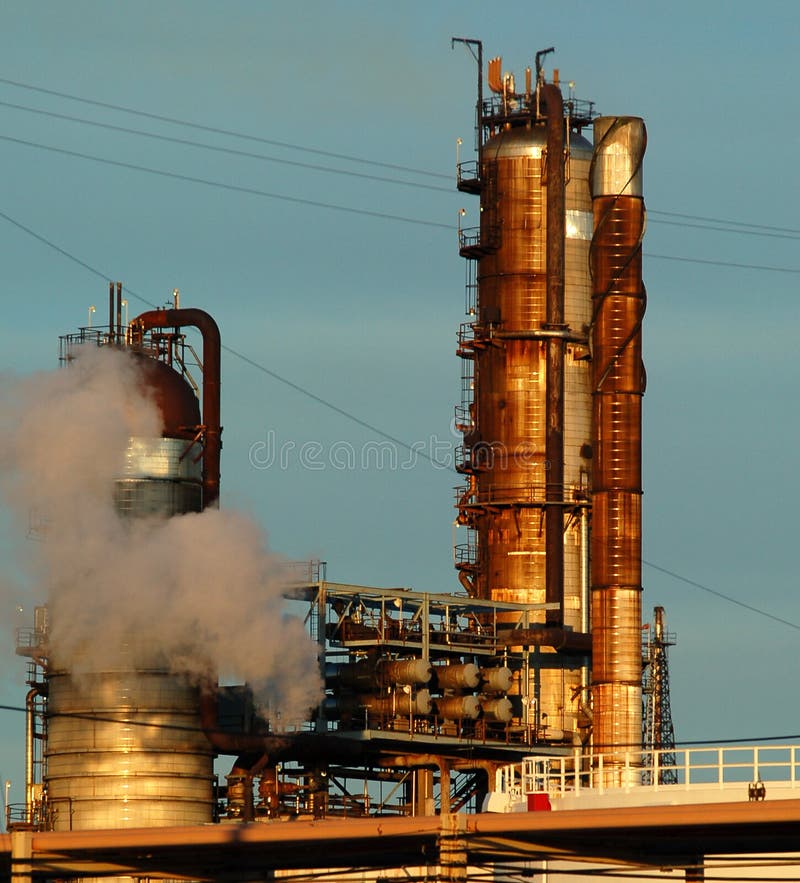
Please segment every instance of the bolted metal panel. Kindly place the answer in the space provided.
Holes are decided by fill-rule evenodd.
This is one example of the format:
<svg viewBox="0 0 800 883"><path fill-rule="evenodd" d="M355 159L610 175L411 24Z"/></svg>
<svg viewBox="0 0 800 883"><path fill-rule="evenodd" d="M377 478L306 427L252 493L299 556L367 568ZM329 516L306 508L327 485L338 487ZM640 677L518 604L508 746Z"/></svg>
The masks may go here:
<svg viewBox="0 0 800 883"><path fill-rule="evenodd" d="M594 735L595 752L609 755L603 760L610 783L628 763L626 753L641 748L641 398L645 390L641 351L641 327L646 301L642 275L641 246L645 220L641 168L646 138L643 121L626 117L598 119L595 123L595 148L591 176L595 230L591 246L593 290L592 361L593 434L591 563Z"/></svg>

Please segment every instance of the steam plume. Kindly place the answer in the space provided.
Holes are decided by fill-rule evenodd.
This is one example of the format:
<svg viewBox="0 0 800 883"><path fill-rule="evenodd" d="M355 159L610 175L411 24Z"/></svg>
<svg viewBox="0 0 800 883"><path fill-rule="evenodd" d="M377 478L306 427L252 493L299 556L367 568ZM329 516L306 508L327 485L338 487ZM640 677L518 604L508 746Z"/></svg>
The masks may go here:
<svg viewBox="0 0 800 883"><path fill-rule="evenodd" d="M122 520L113 511L113 482L120 474L130 436L160 436L160 419L156 406L143 391L136 364L126 353L87 346L71 368L5 383L0 394L0 463L3 493L18 517L27 521L32 509L46 518L45 542L35 544L37 576L46 590L50 611L52 660L78 674L120 664L120 650L145 652L150 661L162 659L173 669L205 680L221 668L252 685L258 702L270 708L273 724L289 725L305 718L320 694L315 648L299 620L283 615L284 561L268 551L263 534L254 522L240 513L213 510L166 519Z"/></svg>

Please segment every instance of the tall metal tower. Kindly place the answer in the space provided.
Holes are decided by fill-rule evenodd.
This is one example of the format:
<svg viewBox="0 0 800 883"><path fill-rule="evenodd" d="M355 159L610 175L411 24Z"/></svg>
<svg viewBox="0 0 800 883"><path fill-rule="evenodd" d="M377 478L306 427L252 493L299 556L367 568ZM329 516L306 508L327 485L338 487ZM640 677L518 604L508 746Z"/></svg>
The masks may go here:
<svg viewBox="0 0 800 883"><path fill-rule="evenodd" d="M654 771L657 770L657 780L659 784L677 784L677 777L674 730L671 712L667 648L676 644L675 634L666 632L664 607L654 607L654 623L649 627L648 634L643 650L644 662L643 696L644 700L643 729L643 748L650 754L645 762L647 784L654 784Z"/></svg>

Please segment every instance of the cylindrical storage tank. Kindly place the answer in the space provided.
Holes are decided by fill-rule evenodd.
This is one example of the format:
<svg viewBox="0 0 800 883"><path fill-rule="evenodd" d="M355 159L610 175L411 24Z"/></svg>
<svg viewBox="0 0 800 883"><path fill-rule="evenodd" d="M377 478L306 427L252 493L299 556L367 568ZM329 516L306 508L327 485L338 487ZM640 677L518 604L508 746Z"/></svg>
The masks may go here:
<svg viewBox="0 0 800 883"><path fill-rule="evenodd" d="M325 675L326 686L341 689L342 687L357 690L368 690L378 686L378 680L375 670L374 665L370 663L360 662L356 663L326 663L324 671Z"/></svg>
<svg viewBox="0 0 800 883"><path fill-rule="evenodd" d="M384 717L418 715L429 715L432 710L432 703L430 691L425 688L416 692L397 690L390 694L384 694L375 696L363 695L358 697L359 705L367 709L370 716L379 715Z"/></svg>
<svg viewBox="0 0 800 883"><path fill-rule="evenodd" d="M499 692L506 693L511 689L513 681L513 673L508 667L504 666L490 668L483 668L480 670L481 678L481 689L485 692Z"/></svg>
<svg viewBox="0 0 800 883"><path fill-rule="evenodd" d="M45 753L47 794L55 831L193 824L208 822L212 816L212 751L200 727L198 711L198 688L165 668L144 671L121 667L74 676L65 671L51 670L48 676L48 726Z"/></svg>
<svg viewBox="0 0 800 883"><path fill-rule="evenodd" d="M512 719L512 704L510 700L504 697L499 697L501 698L481 696L479 700L483 716L487 721L502 723L509 723Z"/></svg>
<svg viewBox="0 0 800 883"><path fill-rule="evenodd" d="M182 439L170 438L132 438L128 447L122 476L115 482L114 495L116 509L121 516L132 517L161 516L168 517L177 514L200 511L202 507L202 482L200 462L196 459L201 450L199 444L189 443Z"/></svg>
<svg viewBox="0 0 800 883"><path fill-rule="evenodd" d="M593 276L592 382L593 398L593 523L591 545L593 664L593 740L596 754L603 754L604 784L617 784L621 769L627 769L641 747L641 406L644 387L641 328L647 299L642 279L642 239L646 222L642 190L642 162L647 141L643 120L631 117L604 117L594 121L595 147L591 178L595 230L590 251Z"/></svg>
<svg viewBox="0 0 800 883"><path fill-rule="evenodd" d="M435 711L438 716L446 720L476 719L481 711L480 701L473 695L466 695L462 696L452 696L435 698Z"/></svg>
<svg viewBox="0 0 800 883"><path fill-rule="evenodd" d="M418 658L412 659L381 660L378 664L377 669L379 682L385 685L414 685L427 683L431 679L432 670L430 662L426 659Z"/></svg>
<svg viewBox="0 0 800 883"><path fill-rule="evenodd" d="M53 648L45 675L47 684L45 763L44 781L55 830L79 830L209 823L213 817L213 752L200 726L199 687L171 669L167 659L170 648L150 645L146 634L130 634L120 646L109 647L106 655L79 650L67 658ZM194 439L201 421L197 399L186 381L166 364L136 355L143 387L150 390L162 417L163 437L130 439L113 492L118 515L126 518L169 517L202 509L202 489L198 447ZM54 621L59 614L58 597L51 599Z"/></svg>
<svg viewBox="0 0 800 883"><path fill-rule="evenodd" d="M434 667L435 678L439 688L445 690L475 689L480 681L480 669L474 663L455 663L446 665L438 665Z"/></svg>

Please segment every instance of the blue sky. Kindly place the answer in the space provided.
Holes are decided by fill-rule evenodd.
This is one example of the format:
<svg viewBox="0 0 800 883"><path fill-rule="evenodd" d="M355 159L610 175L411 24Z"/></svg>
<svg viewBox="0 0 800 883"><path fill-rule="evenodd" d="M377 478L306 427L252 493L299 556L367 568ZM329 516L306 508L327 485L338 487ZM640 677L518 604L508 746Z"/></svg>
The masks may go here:
<svg viewBox="0 0 800 883"><path fill-rule="evenodd" d="M799 625L796 568L796 387L798 147L796 48L800 26L795 3L581 2L562 4L443 2L374 3L12 2L0 9L0 161L4 169L1 212L99 272L98 276L0 216L3 315L0 370L21 373L55 367L58 335L86 322L90 304L102 315L109 277L128 285L131 316L181 290L183 304L204 308L217 318L228 348L223 361L223 504L255 513L277 552L326 559L332 580L458 591L451 563L453 473L397 452L398 467L335 469L330 451L361 448L381 437L236 357L244 356L395 438L437 454L453 441L449 426L460 385L454 333L463 317L463 270L454 229L460 207L476 220L477 203L452 189L456 137L471 145L476 66L464 48L450 49L451 36L474 37L519 75L540 48L557 47L549 62L602 112L644 116L650 133L644 181L650 220L645 246L649 303L645 329L645 560ZM794 704L797 631L646 567L644 610L663 604L679 642L671 654L672 708L679 740L791 735L800 731ZM24 667L11 650L17 598L6 598L2 702L22 705ZM167 123L12 85L7 80L295 146L285 147ZM0 775L21 781L23 716L3 711ZM10 104L223 148L215 151L32 113ZM255 468L250 451L273 440L287 451L286 467ZM708 228L730 226L656 213L673 213L773 227L736 235ZM308 469L298 454L303 443L320 443L325 469ZM441 188L400 185L287 164L303 163ZM338 159L299 147L441 174L437 177ZM32 146L43 145L128 165L115 165ZM5 515L7 557L18 529ZM305 200L374 213L347 212L289 200ZM784 268L780 273L712 263ZM230 149L273 157L268 160L231 154ZM29 609L34 589L18 602Z"/></svg>

